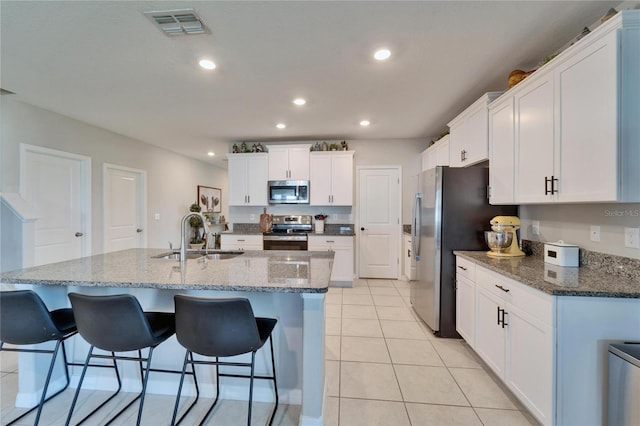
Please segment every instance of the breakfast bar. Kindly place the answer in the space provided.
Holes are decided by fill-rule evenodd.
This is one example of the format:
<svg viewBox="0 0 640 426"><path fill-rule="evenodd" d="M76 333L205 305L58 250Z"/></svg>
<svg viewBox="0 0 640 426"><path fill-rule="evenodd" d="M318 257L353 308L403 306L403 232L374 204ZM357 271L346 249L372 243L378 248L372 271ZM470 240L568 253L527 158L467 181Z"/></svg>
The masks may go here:
<svg viewBox="0 0 640 426"><path fill-rule="evenodd" d="M67 294L73 292L91 295L130 294L135 295L144 310L172 312L174 294L187 294L208 297L247 297L251 303L256 316L278 318L278 323L273 334L279 393L284 404L301 405L299 425L323 424L324 378L324 305L333 263L333 252L265 251L192 253L185 262L180 262L173 253L158 249L131 249L3 273L0 280L5 289L12 285L17 289L32 289L38 293L50 310L69 306ZM44 355L21 353L19 359L19 382L16 406L29 407L37 403L48 361ZM174 336L159 346L154 354L153 367L168 370L180 370L185 351ZM178 376L164 373L151 373L147 393L176 395ZM107 369L90 369L82 389L114 390L116 385L112 372ZM247 384L234 378L223 377L221 381L221 398L246 400L248 396ZM198 378L202 397L215 395L215 375L209 367L199 367ZM90 346L78 335L67 342L70 362L82 362ZM123 391L134 392L140 390L139 373L135 365L123 365ZM256 381L253 401L273 402L273 395L270 382ZM63 367L59 362L50 388L52 393L63 386ZM270 364L268 357L258 351L256 373L265 372ZM77 385L81 367L71 367L71 387ZM193 386L187 379L182 395L189 396Z"/></svg>

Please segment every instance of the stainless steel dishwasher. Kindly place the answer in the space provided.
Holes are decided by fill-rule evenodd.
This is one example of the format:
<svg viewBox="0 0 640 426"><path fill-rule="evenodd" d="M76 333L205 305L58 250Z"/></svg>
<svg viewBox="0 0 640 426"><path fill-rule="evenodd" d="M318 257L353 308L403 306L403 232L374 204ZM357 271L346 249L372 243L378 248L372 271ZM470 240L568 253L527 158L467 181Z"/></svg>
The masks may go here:
<svg viewBox="0 0 640 426"><path fill-rule="evenodd" d="M640 425L640 343L628 343L612 344L609 346L608 363L609 381L608 404L608 425L615 426Z"/></svg>

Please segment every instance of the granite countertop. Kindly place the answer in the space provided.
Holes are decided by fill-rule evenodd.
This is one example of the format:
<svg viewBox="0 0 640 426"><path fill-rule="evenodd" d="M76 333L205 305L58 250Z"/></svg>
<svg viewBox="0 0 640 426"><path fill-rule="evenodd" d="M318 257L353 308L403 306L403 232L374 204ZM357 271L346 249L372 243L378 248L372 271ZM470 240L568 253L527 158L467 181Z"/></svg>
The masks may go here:
<svg viewBox="0 0 640 426"><path fill-rule="evenodd" d="M247 251L233 259L219 260L204 258L187 260L183 266L178 260L161 259L152 257L167 253L167 249L129 249L121 251L98 255L8 272L0 274L0 283L94 287L143 288L165 289L303 293L325 293L328 288L334 252L296 251Z"/></svg>
<svg viewBox="0 0 640 426"><path fill-rule="evenodd" d="M551 295L564 296L582 296L628 298L640 298L640 279L616 276L599 269L587 267L573 268L546 264L541 256L530 256L504 259L488 257L485 251L454 251L454 254L479 265Z"/></svg>

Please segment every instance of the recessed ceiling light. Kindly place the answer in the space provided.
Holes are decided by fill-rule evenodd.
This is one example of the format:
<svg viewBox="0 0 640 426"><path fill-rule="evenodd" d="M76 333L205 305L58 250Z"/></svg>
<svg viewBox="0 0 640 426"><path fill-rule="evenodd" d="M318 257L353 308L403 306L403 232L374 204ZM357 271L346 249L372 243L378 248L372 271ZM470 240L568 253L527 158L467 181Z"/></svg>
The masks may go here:
<svg viewBox="0 0 640 426"><path fill-rule="evenodd" d="M388 59L391 55L391 54L390 50L386 49L380 49L374 53L374 57L375 59L380 61Z"/></svg>
<svg viewBox="0 0 640 426"><path fill-rule="evenodd" d="M283 129L286 128L286 125L283 123L279 123L275 126L279 129Z"/></svg>
<svg viewBox="0 0 640 426"><path fill-rule="evenodd" d="M295 104L299 106L305 105L306 104L306 100L302 98L297 98L292 102Z"/></svg>
<svg viewBox="0 0 640 426"><path fill-rule="evenodd" d="M359 124L364 127L371 125L369 124L371 123L367 120L361 120Z"/></svg>
<svg viewBox="0 0 640 426"><path fill-rule="evenodd" d="M199 61L199 65L203 68L208 70L212 70L216 68L216 64L211 60L207 59L203 59Z"/></svg>
<svg viewBox="0 0 640 426"><path fill-rule="evenodd" d="M215 153L211 151L207 153L208 156L212 157L216 154Z"/></svg>

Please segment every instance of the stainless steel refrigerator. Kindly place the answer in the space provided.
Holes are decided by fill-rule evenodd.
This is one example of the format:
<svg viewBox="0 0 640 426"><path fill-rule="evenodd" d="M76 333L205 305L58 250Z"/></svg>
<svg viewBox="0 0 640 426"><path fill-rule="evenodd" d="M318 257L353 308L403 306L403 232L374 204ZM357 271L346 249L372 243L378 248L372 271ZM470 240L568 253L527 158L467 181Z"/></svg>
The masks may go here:
<svg viewBox="0 0 640 426"><path fill-rule="evenodd" d="M421 173L418 180L419 189L414 201L412 224L412 252L416 259L417 279L411 282L411 304L419 316L433 331L436 336L445 337L460 337L456 330L455 273L455 257L452 250L489 250L484 241L484 230L490 230L489 220L498 215L517 215L517 206L489 206L487 194L488 182L488 167L453 168L439 166Z"/></svg>

